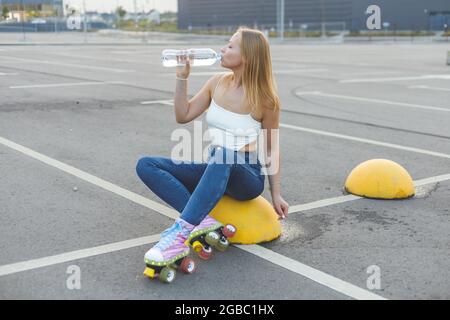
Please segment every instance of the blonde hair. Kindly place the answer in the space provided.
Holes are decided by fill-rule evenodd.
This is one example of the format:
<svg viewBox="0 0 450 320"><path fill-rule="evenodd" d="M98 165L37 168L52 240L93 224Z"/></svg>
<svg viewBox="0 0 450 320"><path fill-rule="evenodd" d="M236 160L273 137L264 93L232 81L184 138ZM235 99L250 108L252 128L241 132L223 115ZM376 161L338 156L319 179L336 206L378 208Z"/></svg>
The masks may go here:
<svg viewBox="0 0 450 320"><path fill-rule="evenodd" d="M241 25L236 32L241 32L241 41L240 45L242 58L245 62L245 66L242 77L242 84L244 91L247 104L251 106L252 110L262 111L262 106L275 110L280 110L280 100L278 96L276 83L273 76L269 42L264 33L256 29L251 29ZM227 77L233 78L235 74L229 74Z"/></svg>

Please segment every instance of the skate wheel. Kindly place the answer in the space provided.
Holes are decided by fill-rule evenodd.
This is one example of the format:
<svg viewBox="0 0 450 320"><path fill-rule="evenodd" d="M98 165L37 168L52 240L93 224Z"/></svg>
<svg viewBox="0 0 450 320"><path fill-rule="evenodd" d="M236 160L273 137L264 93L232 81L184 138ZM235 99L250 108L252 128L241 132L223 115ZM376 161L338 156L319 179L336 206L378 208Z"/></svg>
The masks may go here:
<svg viewBox="0 0 450 320"><path fill-rule="evenodd" d="M203 247L202 243L199 241L195 241L192 246L195 252L197 252L197 253L201 251Z"/></svg>
<svg viewBox="0 0 450 320"><path fill-rule="evenodd" d="M208 233L205 238L206 243L210 244L208 245L214 246L219 242L220 236L217 232L213 231L212 231Z"/></svg>
<svg viewBox="0 0 450 320"><path fill-rule="evenodd" d="M223 236L217 244L215 248L220 251L223 252L229 247L229 241L224 237Z"/></svg>
<svg viewBox="0 0 450 320"><path fill-rule="evenodd" d="M196 268L195 261L190 258L184 258L180 266L181 271L187 274L191 274L195 272Z"/></svg>
<svg viewBox="0 0 450 320"><path fill-rule="evenodd" d="M208 260L211 258L212 254L212 248L210 247L206 248L202 247L201 251L198 252L198 255L201 259Z"/></svg>
<svg viewBox="0 0 450 320"><path fill-rule="evenodd" d="M172 268L168 267L164 267L161 271L158 278L161 282L170 284L171 283L173 282L176 276L176 270L175 270Z"/></svg>
<svg viewBox="0 0 450 320"><path fill-rule="evenodd" d="M149 277L151 279L153 279L155 276L155 270L148 267L146 267L143 273L145 277L146 276Z"/></svg>
<svg viewBox="0 0 450 320"><path fill-rule="evenodd" d="M232 238L235 234L236 233L236 229L233 225L227 224L222 230L223 235L228 238Z"/></svg>

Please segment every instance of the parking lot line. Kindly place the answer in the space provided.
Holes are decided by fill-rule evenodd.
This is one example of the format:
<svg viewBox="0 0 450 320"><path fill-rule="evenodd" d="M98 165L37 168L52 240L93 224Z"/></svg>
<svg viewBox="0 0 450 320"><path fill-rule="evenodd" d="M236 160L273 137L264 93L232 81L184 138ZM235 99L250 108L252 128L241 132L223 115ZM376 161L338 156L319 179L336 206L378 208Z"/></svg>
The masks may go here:
<svg viewBox="0 0 450 320"><path fill-rule="evenodd" d="M287 74L300 73L304 73L313 72L311 73L318 72L325 72L329 71L329 69L323 68L306 68L302 69L298 69L280 70L274 70L273 73L276 74ZM204 72L192 72L191 71L190 76L207 76L221 74L226 74L230 72L204 71L206 72ZM173 74L163 74L166 76L173 76Z"/></svg>
<svg viewBox="0 0 450 320"><path fill-rule="evenodd" d="M99 178L54 159L53 159L26 147L22 146L0 136L0 143L33 158L100 187L106 190L110 191L127 199L150 208L159 213L175 220L180 215L175 210L145 198L130 191ZM21 262L0 266L0 275L4 275L22 271L29 270L43 266L48 266L59 261L65 262L74 257L78 259L81 256L88 257L90 252L96 255L103 253L101 251L114 252L113 248L117 248L115 243L109 245L97 247L94 249L85 249L50 257ZM127 244L128 248L133 246L142 245L142 238L136 242L133 241L137 239L128 240ZM331 285L333 290L336 290L336 281L330 283L326 281L320 284L327 285ZM295 270L301 275L308 274L305 270L300 270L297 264ZM120 242L119 248L123 248L123 242ZM284 268L291 270L290 265ZM316 281L314 277L309 279ZM259 257L265 259L264 255ZM314 270L308 266L309 270ZM130 245L133 243L136 245ZM346 292L340 292L346 294Z"/></svg>
<svg viewBox="0 0 450 320"><path fill-rule="evenodd" d="M373 103L378 104L392 105L404 107L420 109L445 112L450 112L450 108L446 108L431 106L422 105L414 104L399 102L384 100L368 98L359 97L343 95L333 94L329 94L318 91L312 91L306 92L296 91L294 95L301 96L310 95L326 97L358 101Z"/></svg>
<svg viewBox="0 0 450 320"><path fill-rule="evenodd" d="M293 130L302 131L315 134L353 141L381 146L391 148L413 152L439 157L446 158L450 158L450 154L447 154L424 149L417 148L405 146L374 140L362 138L346 135L320 130L302 127L283 123L279 123L279 127L283 127L288 128ZM156 100L152 101L146 101L140 103L142 104L162 104L172 106L173 104L173 100Z"/></svg>
<svg viewBox="0 0 450 320"><path fill-rule="evenodd" d="M159 241L160 237L159 234L118 242L112 243L95 247L84 249L36 259L0 266L0 276L4 276L12 274L54 265L62 263L81 259L118 251L144 245L153 243Z"/></svg>
<svg viewBox="0 0 450 320"><path fill-rule="evenodd" d="M289 213L300 213L304 211L310 210L347 202L357 200L363 198L363 197L350 194L348 195L340 196L316 201L304 204L295 205L289 207ZM445 175L440 175L422 179L413 181L414 186L417 187L429 184L441 182L445 181L450 180L450 174L443 174Z"/></svg>
<svg viewBox="0 0 450 320"><path fill-rule="evenodd" d="M108 81L104 82L86 82L66 83L49 84L35 85L29 85L11 86L8 88L13 89L23 89L42 88L65 87L78 86L83 86L90 85L88 86L95 85L100 85L119 84L123 84L126 82L120 81Z"/></svg>
<svg viewBox="0 0 450 320"><path fill-rule="evenodd" d="M174 209L167 207L140 195L118 186L112 183L92 175L88 173L37 152L33 150L18 144L2 137L0 137L0 143L8 147L51 166L74 176L108 191L112 192L116 194L157 212L170 218L175 219L179 216L178 212Z"/></svg>
<svg viewBox="0 0 450 320"><path fill-rule="evenodd" d="M431 75L410 76L406 77L394 77L372 78L351 79L347 79L338 81L341 83L357 83L378 82L402 81L420 80L429 79L437 79L450 80L450 75L446 74L433 74Z"/></svg>
<svg viewBox="0 0 450 320"><path fill-rule="evenodd" d="M442 175L426 178L414 181L414 184L416 187L425 185L433 183L441 182L443 181L450 180L450 174L446 174Z"/></svg>
<svg viewBox="0 0 450 320"><path fill-rule="evenodd" d="M441 153L423 149L411 147L404 146L396 144L388 143L375 140L360 138L352 136L334 133L326 131L319 130L307 128L303 127L280 123L279 127L283 127L295 130L300 131L327 136L348 140L354 141L386 147L391 148L413 152L439 157L446 158L450 159L450 154Z"/></svg>
<svg viewBox="0 0 450 320"><path fill-rule="evenodd" d="M144 64L155 65L159 65L159 61L158 63L133 59L119 59L107 57L96 57L83 55L75 54L71 54L58 52L54 52L48 53L48 52L45 54L50 55L48 54L53 55L65 57L78 59L82 59L107 62L115 62L132 63L136 64L137 62L139 65Z"/></svg>
<svg viewBox="0 0 450 320"><path fill-rule="evenodd" d="M352 298L359 300L388 300L381 296L330 275L319 270L313 268L295 260L258 245L234 245L242 250L252 254L281 267L303 276L320 284Z"/></svg>
<svg viewBox="0 0 450 320"><path fill-rule="evenodd" d="M12 57L8 56L0 55L0 58L5 59L7 59L15 61L27 62L39 64L45 64L62 66L69 67L84 69L99 70L118 73L126 73L135 72L135 70L128 69L124 69L112 68L95 66L66 63L55 61L40 60L24 58Z"/></svg>
<svg viewBox="0 0 450 320"><path fill-rule="evenodd" d="M249 247L247 251L284 268L290 270L337 291L354 298L361 299L384 299L384 298L336 278L265 248L256 245ZM132 192L82 171L73 167L29 149L4 138L0 137L0 143L22 153L84 180L121 196L127 199L150 208L159 213L174 219L178 217L179 213L172 209L154 202ZM101 254L138 246L158 241L158 235L139 238L86 249L79 250L54 256L26 261L0 266L0 276L51 265ZM351 195L320 200L312 203L294 206L295 210L300 211L327 206L338 203L355 200L361 198ZM420 180L418 184L422 185L450 179L450 174ZM247 246L237 246L242 249ZM291 207L290 212L294 212Z"/></svg>
<svg viewBox="0 0 450 320"><path fill-rule="evenodd" d="M152 101L143 101L139 103L142 105L159 104L169 105L172 106L173 104L173 100L154 100Z"/></svg>
<svg viewBox="0 0 450 320"><path fill-rule="evenodd" d="M425 85L415 85L407 87L410 89L423 89L432 90L441 91L445 91L449 92L450 90L450 88L434 87L429 86Z"/></svg>
<svg viewBox="0 0 450 320"><path fill-rule="evenodd" d="M337 204L351 201L361 199L361 197L353 195L343 195L345 196L340 196L316 201L304 204L294 205L289 207L288 213L298 213L303 211L315 209Z"/></svg>
<svg viewBox="0 0 450 320"><path fill-rule="evenodd" d="M385 74L393 74L400 73L397 71L361 71L357 72L345 73L341 73L338 75L342 77L349 76L357 76L366 75Z"/></svg>
<svg viewBox="0 0 450 320"><path fill-rule="evenodd" d="M0 72L0 76L12 76L19 75L19 73L6 73Z"/></svg>

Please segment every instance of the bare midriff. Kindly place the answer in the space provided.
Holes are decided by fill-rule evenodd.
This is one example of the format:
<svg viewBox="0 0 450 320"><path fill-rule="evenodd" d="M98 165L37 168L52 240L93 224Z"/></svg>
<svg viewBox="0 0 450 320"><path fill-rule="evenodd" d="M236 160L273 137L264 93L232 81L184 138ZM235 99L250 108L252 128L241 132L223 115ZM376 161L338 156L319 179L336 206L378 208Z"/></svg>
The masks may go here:
<svg viewBox="0 0 450 320"><path fill-rule="evenodd" d="M256 150L256 141L253 142L248 144L243 147L239 150L237 151L242 152L252 152Z"/></svg>

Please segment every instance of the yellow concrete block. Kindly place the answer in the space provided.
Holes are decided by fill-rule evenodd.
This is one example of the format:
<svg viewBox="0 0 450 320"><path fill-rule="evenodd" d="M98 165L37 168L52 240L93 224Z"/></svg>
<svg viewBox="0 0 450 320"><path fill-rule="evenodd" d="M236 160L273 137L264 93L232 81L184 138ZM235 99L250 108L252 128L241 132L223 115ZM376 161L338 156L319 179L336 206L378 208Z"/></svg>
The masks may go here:
<svg viewBox="0 0 450 320"><path fill-rule="evenodd" d="M345 185L345 190L350 193L364 197L382 199L394 199L407 198L413 196L415 191L412 179L408 172L400 165L393 161L384 159L372 159L362 163L353 169L346 180Z"/></svg>
<svg viewBox="0 0 450 320"><path fill-rule="evenodd" d="M270 241L278 238L281 234L281 225L276 212L272 205L261 195L254 199L245 201L238 201L225 194L220 201L216 205L210 213L212 217L224 224L231 224L235 226L237 230L235 236L229 239L231 243L248 244L253 244Z"/></svg>

